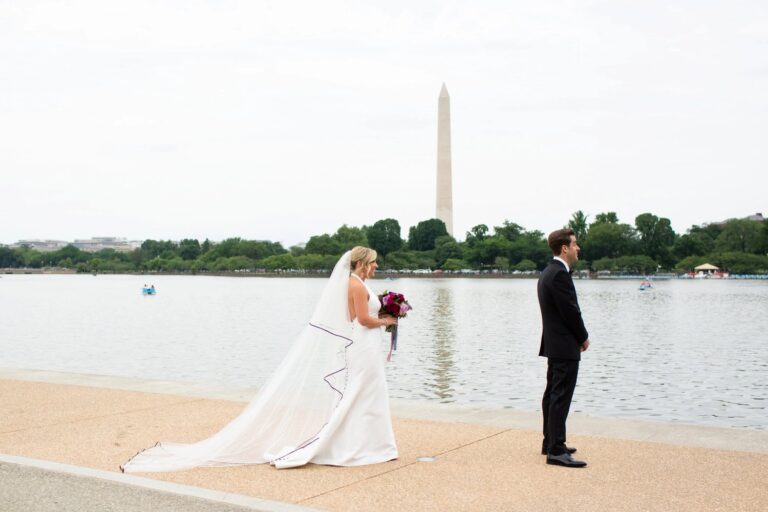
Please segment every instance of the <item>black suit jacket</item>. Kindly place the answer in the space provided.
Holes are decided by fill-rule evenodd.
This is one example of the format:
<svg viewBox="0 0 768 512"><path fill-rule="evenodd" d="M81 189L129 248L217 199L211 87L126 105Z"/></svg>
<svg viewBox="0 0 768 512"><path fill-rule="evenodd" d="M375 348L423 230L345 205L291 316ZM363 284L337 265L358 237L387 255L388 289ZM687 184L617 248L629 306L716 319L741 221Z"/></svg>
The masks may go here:
<svg viewBox="0 0 768 512"><path fill-rule="evenodd" d="M538 283L538 298L542 317L543 329L539 356L571 360L580 360L581 354L580 345L588 339L588 333L584 325L573 281L563 262L553 259L541 273Z"/></svg>

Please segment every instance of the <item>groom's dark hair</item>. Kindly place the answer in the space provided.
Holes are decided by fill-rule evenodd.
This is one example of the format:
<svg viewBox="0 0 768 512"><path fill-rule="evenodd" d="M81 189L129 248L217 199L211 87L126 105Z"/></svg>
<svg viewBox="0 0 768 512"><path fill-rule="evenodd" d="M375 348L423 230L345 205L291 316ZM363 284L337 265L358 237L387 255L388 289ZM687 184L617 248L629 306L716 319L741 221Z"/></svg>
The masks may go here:
<svg viewBox="0 0 768 512"><path fill-rule="evenodd" d="M548 239L548 244L554 256L559 256L561 253L561 248L563 245L568 246L571 242L571 236L576 234L572 229L563 228L565 229L556 230L549 234Z"/></svg>

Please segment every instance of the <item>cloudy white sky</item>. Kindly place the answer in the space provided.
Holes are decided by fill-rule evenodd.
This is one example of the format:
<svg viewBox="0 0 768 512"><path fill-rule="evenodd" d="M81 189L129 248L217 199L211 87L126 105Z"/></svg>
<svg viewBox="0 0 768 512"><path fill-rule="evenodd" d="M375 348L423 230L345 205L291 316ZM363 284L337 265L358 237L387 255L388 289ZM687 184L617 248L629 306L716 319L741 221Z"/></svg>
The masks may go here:
<svg viewBox="0 0 768 512"><path fill-rule="evenodd" d="M577 208L591 215L612 209L627 223L646 211L670 218L678 232L696 224L768 211L768 4L762 1L710 1L388 2L142 1L0 1L0 244L27 238L73 239L94 236L120 236L128 239L206 237L217 240L232 236L283 241L287 246L347 224L360 226L387 217L396 217L404 228L434 216L437 98L443 81L451 94L456 237L477 223L500 224L504 218L543 232L562 226Z"/></svg>

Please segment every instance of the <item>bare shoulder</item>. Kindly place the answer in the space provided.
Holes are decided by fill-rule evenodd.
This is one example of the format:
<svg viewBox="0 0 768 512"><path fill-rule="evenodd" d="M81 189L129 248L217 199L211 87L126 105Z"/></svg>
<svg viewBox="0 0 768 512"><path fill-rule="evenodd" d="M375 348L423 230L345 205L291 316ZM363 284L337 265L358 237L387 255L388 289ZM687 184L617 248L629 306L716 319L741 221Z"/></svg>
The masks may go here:
<svg viewBox="0 0 768 512"><path fill-rule="evenodd" d="M365 290L365 288L362 282L357 279L353 278L349 280L349 290L352 292L358 293L363 290Z"/></svg>

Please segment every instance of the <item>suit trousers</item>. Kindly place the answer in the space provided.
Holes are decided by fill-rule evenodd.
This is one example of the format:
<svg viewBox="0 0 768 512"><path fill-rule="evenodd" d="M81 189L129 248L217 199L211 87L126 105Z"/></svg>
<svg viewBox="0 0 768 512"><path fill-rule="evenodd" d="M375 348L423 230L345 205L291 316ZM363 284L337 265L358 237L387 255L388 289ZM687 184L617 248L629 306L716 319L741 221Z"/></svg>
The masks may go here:
<svg viewBox="0 0 768 512"><path fill-rule="evenodd" d="M542 400L544 447L550 455L560 455L566 452L566 422L575 388L578 375L579 361L553 358L548 358L547 385Z"/></svg>

